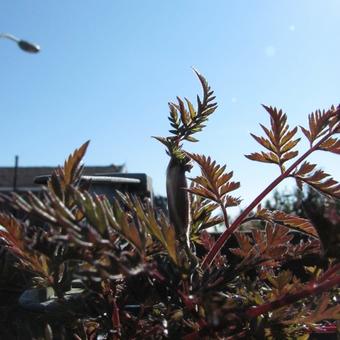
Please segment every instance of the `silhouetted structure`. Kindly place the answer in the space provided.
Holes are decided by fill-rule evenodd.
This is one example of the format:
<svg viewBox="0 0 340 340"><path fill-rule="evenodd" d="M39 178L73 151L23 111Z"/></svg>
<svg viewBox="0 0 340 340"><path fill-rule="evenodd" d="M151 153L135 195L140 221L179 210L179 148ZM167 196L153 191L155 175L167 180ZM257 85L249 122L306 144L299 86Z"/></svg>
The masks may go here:
<svg viewBox="0 0 340 340"><path fill-rule="evenodd" d="M0 193L9 193L15 191L21 193L30 191L32 192L36 192L41 190L41 185L34 183L34 179L39 176L50 175L54 171L56 167L40 166L42 167L0 167ZM84 175L90 176L93 175L99 175L109 173L120 173L125 172L124 166L118 165L110 165L106 166L85 166L84 171Z"/></svg>

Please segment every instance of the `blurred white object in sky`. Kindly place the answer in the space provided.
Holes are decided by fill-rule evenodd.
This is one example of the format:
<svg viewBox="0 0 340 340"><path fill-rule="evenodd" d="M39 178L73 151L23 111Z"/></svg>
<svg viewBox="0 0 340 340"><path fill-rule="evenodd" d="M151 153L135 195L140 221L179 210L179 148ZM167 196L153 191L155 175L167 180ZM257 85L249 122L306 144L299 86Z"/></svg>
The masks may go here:
<svg viewBox="0 0 340 340"><path fill-rule="evenodd" d="M265 52L266 56L269 57L274 57L276 54L276 48L274 46L270 45L268 45L267 47L266 45Z"/></svg>

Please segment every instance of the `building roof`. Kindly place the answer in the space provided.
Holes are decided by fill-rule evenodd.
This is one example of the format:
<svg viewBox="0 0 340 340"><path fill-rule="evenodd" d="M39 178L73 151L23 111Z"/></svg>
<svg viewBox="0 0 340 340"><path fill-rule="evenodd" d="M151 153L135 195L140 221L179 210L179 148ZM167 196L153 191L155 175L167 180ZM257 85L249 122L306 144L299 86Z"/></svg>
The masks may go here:
<svg viewBox="0 0 340 340"><path fill-rule="evenodd" d="M16 185L17 189L26 190L31 190L35 188L40 188L41 186L33 183L35 176L47 175L51 174L56 167L40 166L42 167L17 167L17 176ZM9 191L13 190L14 177L15 173L15 167L0 167L0 191ZM83 175L94 175L104 173L120 173L124 171L124 166L109 165L107 166L85 166Z"/></svg>

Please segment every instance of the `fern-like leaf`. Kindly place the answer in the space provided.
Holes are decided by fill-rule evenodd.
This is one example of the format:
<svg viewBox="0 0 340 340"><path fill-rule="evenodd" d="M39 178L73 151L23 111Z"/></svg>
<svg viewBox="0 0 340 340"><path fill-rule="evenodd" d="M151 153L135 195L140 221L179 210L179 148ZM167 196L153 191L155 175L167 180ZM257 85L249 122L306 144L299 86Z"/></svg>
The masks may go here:
<svg viewBox="0 0 340 340"><path fill-rule="evenodd" d="M287 122L287 116L282 111L272 107L262 106L269 112L271 124L271 130L260 124L266 135L266 137L259 137L253 134L250 135L269 152L253 153L246 155L247 158L253 160L267 163L271 163L279 165L281 172L285 171L284 163L292 159L298 155L298 151L293 150L300 140L300 138L296 139L293 139L297 131L297 126L290 131Z"/></svg>
<svg viewBox="0 0 340 340"><path fill-rule="evenodd" d="M15 218L13 216L0 213L0 226L2 226L3 230L0 229L0 239L4 242L5 246L11 253L15 255L21 266L21 267L37 273L43 277L47 278L49 274L47 260L44 255L33 252L29 249L26 241L26 237L25 230L22 224ZM3 268L0 268L0 271L2 272Z"/></svg>
<svg viewBox="0 0 340 340"><path fill-rule="evenodd" d="M169 119L171 127L170 133L176 135L172 137L178 141L182 140L187 140L193 142L197 142L197 139L192 136L195 133L199 132L205 127L204 123L208 120L209 116L217 109L217 105L214 101L215 97L213 96L213 92L205 78L198 71L194 70L201 84L203 91L203 98L197 97L197 109L195 109L193 104L186 97L184 102L181 98L177 97L177 103L170 102L169 105L170 112Z"/></svg>
<svg viewBox="0 0 340 340"><path fill-rule="evenodd" d="M340 305L331 305L331 299L329 293L323 293L316 303L316 307L311 305L311 303L309 307L308 305L298 314L293 318L281 322L286 325L299 323L314 327L316 323L326 320L340 320ZM306 310L312 310L307 315L306 314Z"/></svg>
<svg viewBox="0 0 340 340"><path fill-rule="evenodd" d="M221 223L223 223L223 218L220 216L214 216L213 213L217 209L219 205L208 200L200 196L196 195L190 195L191 202L190 207L191 205L191 220L190 239L194 241L200 242L199 236L203 230L212 227ZM194 184L192 182L192 187Z"/></svg>
<svg viewBox="0 0 340 340"><path fill-rule="evenodd" d="M195 161L200 167L201 171L201 175L191 180L196 184L186 190L192 193L213 201L226 207L239 205L240 201L238 198L234 198L228 194L240 187L240 183L231 181L234 172L225 173L226 166L221 166L219 165L209 157L203 156L196 154L189 154L188 152L189 157Z"/></svg>
<svg viewBox="0 0 340 340"><path fill-rule="evenodd" d="M311 146L312 146L315 141L330 131L332 131L335 133L339 132L340 110L339 107L336 110L333 105L330 110L318 110L314 112L309 115L309 129L303 128L305 127L300 127L302 131L309 141ZM327 141L323 143L326 148L331 146L334 144L331 142L327 143ZM337 144L335 150L340 146Z"/></svg>
<svg viewBox="0 0 340 340"><path fill-rule="evenodd" d="M64 166L56 169L52 174L47 184L48 188L52 191L69 207L72 203L68 189L69 185L78 186L80 183L81 177L83 170L83 166L80 164L86 152L89 142L88 140L79 148L74 151L68 158L64 163Z"/></svg>
<svg viewBox="0 0 340 340"><path fill-rule="evenodd" d="M138 197L127 194L118 193L121 199L124 203L131 214L135 215L139 225L142 230L140 232L141 236L143 235L142 231L148 231L152 237L154 237L163 247L168 253L173 262L177 265L179 264L178 253L177 255L178 250L177 246L175 229L170 224L167 218L162 214L157 218L153 209L150 204L143 204L140 198ZM141 238L144 239L145 235Z"/></svg>
<svg viewBox="0 0 340 340"><path fill-rule="evenodd" d="M315 228L311 222L307 219L302 218L294 215L288 214L282 211L274 211L272 214L272 218L274 222L279 223L290 228L291 229L299 231L318 238L318 234Z"/></svg>
<svg viewBox="0 0 340 340"><path fill-rule="evenodd" d="M255 214L253 218L258 219L269 222L278 224L303 233L310 235L314 237L318 237L318 233L312 223L307 219L302 218L295 215L292 215L279 210L271 211L265 208L263 208L259 205Z"/></svg>
<svg viewBox="0 0 340 340"><path fill-rule="evenodd" d="M0 238L5 241L7 247L11 248L12 251L18 255L23 255L25 247L24 238L24 231L22 226L17 219L10 215L7 215L3 213L0 213L0 226L3 228L0 228Z"/></svg>
<svg viewBox="0 0 340 340"><path fill-rule="evenodd" d="M319 300L316 309L307 317L303 320L304 323L309 324L315 323L324 320L340 320L340 306L339 304L331 306L330 303L330 297L329 293L324 293Z"/></svg>
<svg viewBox="0 0 340 340"><path fill-rule="evenodd" d="M261 263L261 265L274 266L276 262L282 260L287 252L289 243L293 237L289 232L288 228L270 223L268 222L264 232L257 229L252 231L251 236L246 234L243 232L237 232L235 233L239 246L238 248L231 248L230 251L236 255L243 258L242 262L240 263L239 267L247 265Z"/></svg>
<svg viewBox="0 0 340 340"><path fill-rule="evenodd" d="M65 162L63 167L61 171L59 169L60 177L62 178L65 185L70 184L80 179L82 168L80 165L80 163L84 156L86 152L87 148L89 144L89 141L86 141L80 148L75 150L73 154L71 154L67 160Z"/></svg>
<svg viewBox="0 0 340 340"><path fill-rule="evenodd" d="M325 141L325 142L320 145L319 149L325 151L331 152L336 154L340 154L340 140L336 138L330 138Z"/></svg>
<svg viewBox="0 0 340 340"><path fill-rule="evenodd" d="M325 195L337 198L340 198L340 184L335 180L327 173L321 170L315 170L316 165L305 161L292 175L296 180L300 190L303 182L307 184Z"/></svg>

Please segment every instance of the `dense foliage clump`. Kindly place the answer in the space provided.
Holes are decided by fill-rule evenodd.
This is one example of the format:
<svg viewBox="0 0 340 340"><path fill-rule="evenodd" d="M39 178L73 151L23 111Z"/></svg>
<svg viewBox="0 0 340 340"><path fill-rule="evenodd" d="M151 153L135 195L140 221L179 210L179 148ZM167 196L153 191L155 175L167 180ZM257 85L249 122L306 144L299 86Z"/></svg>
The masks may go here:
<svg viewBox="0 0 340 340"><path fill-rule="evenodd" d="M286 114L276 108L264 106L270 117L270 126L261 125L265 136L251 135L265 150L247 155L248 159L278 165L279 175L240 214L234 221L230 221L228 209L240 204L241 199L234 193L240 186L226 166L218 164L208 156L188 152L183 149L183 142L198 142L194 136L203 129L209 117L217 108L213 92L204 77L195 71L203 89L203 97L197 97L197 107L187 99L170 103L170 137L154 137L165 145L170 159L167 171L168 214L154 208L152 202L126 193L119 193L111 204L109 198L89 193L81 182L82 168L81 162L88 146L87 142L69 156L62 167L56 169L39 197L31 194L24 198L14 193L9 200L20 218L4 212L0 214L1 257L0 262L0 335L5 339L234 339L307 339L311 333L336 333L336 320L340 319L339 291L340 275L340 218L332 203L340 198L340 184L327 173L308 161L308 156L319 150L340 154L340 140L335 137L340 131L340 107L309 114L308 126L300 129L310 145L301 155L296 148L300 140L297 127L289 128ZM304 184L328 198L322 208L317 210L311 201L303 206L304 217L285 211L271 210L260 204L277 185L288 177L294 177L300 190ZM222 223L226 229L217 240L206 229ZM189 180L186 175L194 164L201 169L200 175Z"/></svg>

